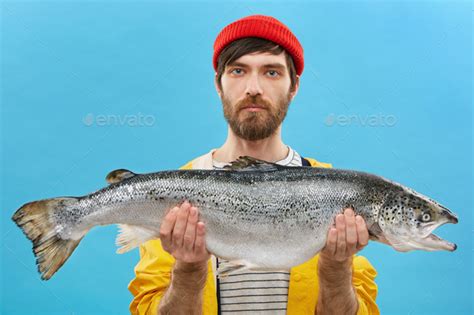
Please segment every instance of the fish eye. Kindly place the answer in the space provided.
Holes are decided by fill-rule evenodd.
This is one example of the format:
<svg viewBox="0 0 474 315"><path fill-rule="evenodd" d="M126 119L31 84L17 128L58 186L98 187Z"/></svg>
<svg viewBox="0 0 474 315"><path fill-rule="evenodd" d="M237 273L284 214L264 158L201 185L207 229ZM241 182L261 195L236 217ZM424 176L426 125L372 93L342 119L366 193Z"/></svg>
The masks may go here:
<svg viewBox="0 0 474 315"><path fill-rule="evenodd" d="M427 222L431 219L431 215L428 213L424 213L422 216L422 220L423 222Z"/></svg>

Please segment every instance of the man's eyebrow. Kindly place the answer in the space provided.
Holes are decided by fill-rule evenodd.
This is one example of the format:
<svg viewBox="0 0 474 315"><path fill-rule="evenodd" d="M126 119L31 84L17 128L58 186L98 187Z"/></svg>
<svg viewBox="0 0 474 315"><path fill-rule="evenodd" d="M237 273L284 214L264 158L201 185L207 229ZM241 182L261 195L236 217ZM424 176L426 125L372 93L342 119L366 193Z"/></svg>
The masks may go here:
<svg viewBox="0 0 474 315"><path fill-rule="evenodd" d="M280 63L270 63L272 64L267 64L263 66L266 68L270 68L285 69L286 67L286 66Z"/></svg>
<svg viewBox="0 0 474 315"><path fill-rule="evenodd" d="M245 64L240 62L233 62L231 63L230 63L226 66L229 67L237 67L246 68L249 66Z"/></svg>
<svg viewBox="0 0 474 315"><path fill-rule="evenodd" d="M280 63L269 63L271 64L267 64L263 65L264 68L268 68L285 69L286 67L286 66ZM239 62L233 62L226 65L229 67L236 67L247 68L250 67L246 64Z"/></svg>

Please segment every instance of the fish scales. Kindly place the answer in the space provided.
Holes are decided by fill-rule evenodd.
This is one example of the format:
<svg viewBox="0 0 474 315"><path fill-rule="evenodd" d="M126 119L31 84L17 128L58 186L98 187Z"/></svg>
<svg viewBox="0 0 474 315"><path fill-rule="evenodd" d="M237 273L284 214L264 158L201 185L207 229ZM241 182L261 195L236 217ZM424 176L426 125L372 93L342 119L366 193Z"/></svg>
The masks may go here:
<svg viewBox="0 0 474 315"><path fill-rule="evenodd" d="M97 224L105 225L115 223L146 226L157 231L166 210L171 206L185 199L196 205L200 209L201 219L207 226L207 235L208 248L217 255L230 260L239 257L263 268L286 268L305 261L322 248L325 242L325 234L320 231L326 231L332 223L335 215L347 204L364 206L363 187L356 181L345 181L340 179L348 176L344 174L332 174L320 169L305 170L292 168L277 172L270 172L262 176L258 171L234 173L221 170L207 172L199 171L185 172L179 171L158 173L134 177L127 182L115 184L84 198L79 203L78 208L71 208L68 212L58 211L57 225L71 228L69 235L80 235L84 231ZM363 215L366 208L353 206ZM265 251L269 254L262 258L257 254ZM71 222L71 218L81 218L81 222ZM294 255L288 254L292 247L296 251ZM243 245L236 246L236 241ZM294 262L295 257L301 258ZM295 247L295 243L302 244Z"/></svg>

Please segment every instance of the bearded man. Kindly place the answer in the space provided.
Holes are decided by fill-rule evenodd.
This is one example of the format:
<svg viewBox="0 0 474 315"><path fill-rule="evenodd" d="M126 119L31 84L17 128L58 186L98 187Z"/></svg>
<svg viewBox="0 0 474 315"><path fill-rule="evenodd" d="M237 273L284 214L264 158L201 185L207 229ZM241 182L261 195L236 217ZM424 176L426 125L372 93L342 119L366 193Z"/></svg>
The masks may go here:
<svg viewBox="0 0 474 315"><path fill-rule="evenodd" d="M218 271L229 267L229 262L215 257L207 251L205 241L205 224L198 221L198 209L186 201L169 211L160 228L160 240L149 241L140 247L140 260L135 269L136 276L128 286L134 297L129 309L132 314L303 314L380 314L376 303L377 287L374 280L377 273L367 259L361 256L354 256L368 243L369 235L363 218L355 215L353 209L342 209L328 233L326 246L318 255L289 271L238 271L226 277L216 277ZM220 169L241 155L289 166L331 167L331 165L309 158L304 158L291 147L283 143L281 136L281 127L291 102L298 92L299 82L304 67L303 48L291 30L273 17L256 15L243 18L228 25L219 33L214 44L215 87L222 101L224 116L228 123L227 139L223 145L187 163L182 169Z"/></svg>

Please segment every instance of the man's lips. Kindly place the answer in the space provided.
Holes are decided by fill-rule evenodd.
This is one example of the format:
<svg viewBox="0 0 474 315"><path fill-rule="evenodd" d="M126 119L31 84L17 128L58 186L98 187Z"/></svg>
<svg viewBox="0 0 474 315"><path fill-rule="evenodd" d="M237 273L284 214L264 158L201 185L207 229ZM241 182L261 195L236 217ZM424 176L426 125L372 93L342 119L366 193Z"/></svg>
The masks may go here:
<svg viewBox="0 0 474 315"><path fill-rule="evenodd" d="M250 104L252 105L248 105L241 108L241 110L253 111L257 111L266 110L266 107L254 104Z"/></svg>

